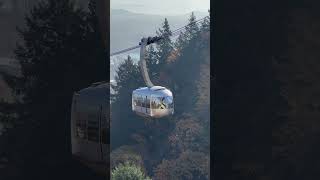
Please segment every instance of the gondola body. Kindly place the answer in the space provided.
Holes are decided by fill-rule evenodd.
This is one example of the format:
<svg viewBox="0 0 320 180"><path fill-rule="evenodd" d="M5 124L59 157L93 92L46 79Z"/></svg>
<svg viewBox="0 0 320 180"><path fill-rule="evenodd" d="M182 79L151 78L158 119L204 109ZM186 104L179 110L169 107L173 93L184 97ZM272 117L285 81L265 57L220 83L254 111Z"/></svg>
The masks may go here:
<svg viewBox="0 0 320 180"><path fill-rule="evenodd" d="M85 165L94 170L100 173L106 173L106 168L108 168L109 156L109 88L110 88L108 83L98 83L74 93L72 102L71 117L71 142L72 154L74 158L78 160Z"/></svg>
<svg viewBox="0 0 320 180"><path fill-rule="evenodd" d="M174 114L174 105L172 92L168 89L160 86L154 86L150 88L149 87L145 87L134 90L132 94L132 110L137 114L144 117L157 118L159 118L167 116Z"/></svg>

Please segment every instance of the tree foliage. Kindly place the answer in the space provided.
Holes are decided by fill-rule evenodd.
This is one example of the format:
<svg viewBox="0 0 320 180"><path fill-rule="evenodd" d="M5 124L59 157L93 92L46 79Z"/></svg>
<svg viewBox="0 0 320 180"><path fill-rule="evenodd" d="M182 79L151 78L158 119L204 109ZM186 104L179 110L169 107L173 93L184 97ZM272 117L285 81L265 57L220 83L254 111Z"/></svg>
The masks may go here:
<svg viewBox="0 0 320 180"><path fill-rule="evenodd" d="M111 149L116 148L125 142L131 142L131 135L144 127L144 122L135 115L131 108L131 96L133 90L143 86L143 80L140 73L139 67L135 64L133 62L129 55L128 58L118 67L116 78L115 76L116 85L111 87L115 90L114 99L111 105L111 134L110 132L111 139Z"/></svg>
<svg viewBox="0 0 320 180"><path fill-rule="evenodd" d="M173 45L170 35L171 37L172 33L170 29L169 23L166 17L161 28L157 31L157 35L160 37L162 37L162 40L158 42L157 43L158 56L159 60L158 59L159 65L159 70L163 67L166 62L167 59L171 53L173 49Z"/></svg>
<svg viewBox="0 0 320 180"><path fill-rule="evenodd" d="M144 167L144 165L140 152L137 152L137 148L133 147L135 146L130 146L124 145L112 151L110 155L110 162L111 166L110 169L114 169L116 167L120 164L127 162L134 164L141 167Z"/></svg>
<svg viewBox="0 0 320 180"><path fill-rule="evenodd" d="M118 166L113 170L112 169L111 178L113 180L151 180L149 177L144 174L140 167L133 164L128 163L130 162L126 162L122 164L121 164Z"/></svg>
<svg viewBox="0 0 320 180"><path fill-rule="evenodd" d="M209 163L210 159L208 155L200 152L194 152L187 150L189 151L182 152L177 159L171 160L163 160L161 164L159 164L155 170L155 174L154 179L157 180L172 180L176 179L197 180L201 180L210 179L209 173L210 171Z"/></svg>
<svg viewBox="0 0 320 180"><path fill-rule="evenodd" d="M148 46L146 52L146 61L148 69L148 71L150 78L154 81L158 79L159 74L159 70L158 66L159 62L159 54L154 47L154 45L152 44Z"/></svg>

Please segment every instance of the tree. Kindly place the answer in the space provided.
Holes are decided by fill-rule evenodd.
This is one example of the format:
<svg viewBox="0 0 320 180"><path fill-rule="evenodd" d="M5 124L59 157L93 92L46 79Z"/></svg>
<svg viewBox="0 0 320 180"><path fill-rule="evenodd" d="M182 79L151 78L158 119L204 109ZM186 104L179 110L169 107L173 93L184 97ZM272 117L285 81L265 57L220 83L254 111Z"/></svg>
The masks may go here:
<svg viewBox="0 0 320 180"><path fill-rule="evenodd" d="M105 80L107 72L105 59L106 54L101 42L100 33L97 27L96 21L92 21L96 13L91 9L90 14L81 9L77 9L72 1L66 0L50 0L46 1L40 1L25 18L26 25L23 29L19 29L19 33L22 40L20 44L18 44L15 52L16 58L21 66L22 77L7 76L6 79L10 87L14 90L19 106L16 107L16 114L22 124L18 132L13 127L12 132L16 132L17 137L24 136L16 143L23 147L16 150L15 153L20 153L24 167L25 172L31 174L36 168L39 175L44 174L54 167L60 170L58 167L68 160L70 155L69 142L70 136L68 132L70 128L70 113L71 101L73 92L88 86L94 82ZM36 156L30 156L30 154L36 154Z"/></svg>
<svg viewBox="0 0 320 180"><path fill-rule="evenodd" d="M113 170L112 169L111 178L113 180L151 180L149 177L144 174L140 167L130 163L126 162L123 164L121 164Z"/></svg>
<svg viewBox="0 0 320 180"><path fill-rule="evenodd" d="M177 39L174 43L175 50L176 49L178 50L178 54L181 54L180 50L181 51L184 47L185 43L184 36L185 36L184 32L180 32L180 33Z"/></svg>
<svg viewBox="0 0 320 180"><path fill-rule="evenodd" d="M122 95L125 94L129 94L127 93L132 92L132 89L130 88L136 88L140 85L142 84L142 79L140 74L140 70L138 66L139 65L134 64L132 59L129 55L126 60L119 66L117 71L116 72L117 75L115 77L116 85L112 85L113 90L114 88L115 94L115 99L119 99L123 97Z"/></svg>
<svg viewBox="0 0 320 180"><path fill-rule="evenodd" d="M132 91L140 87L144 86L143 79L142 79L138 65L134 64L130 56L118 67L116 78L115 76L116 85L111 85L115 92L114 101L111 105L111 139L112 149L116 148L121 145L130 143L131 142L130 134L144 129L144 123L142 118L140 118L132 112L131 105L131 99Z"/></svg>
<svg viewBox="0 0 320 180"><path fill-rule="evenodd" d="M159 55L158 53L152 44L150 44L147 49L146 52L146 61L149 74L151 79L153 80L158 78L159 74L158 68L159 60Z"/></svg>
<svg viewBox="0 0 320 180"><path fill-rule="evenodd" d="M209 16L204 18L203 22L201 23L200 30L200 31L204 32L202 31L209 31L210 33L210 11L207 12L209 12Z"/></svg>
<svg viewBox="0 0 320 180"><path fill-rule="evenodd" d="M210 179L210 174L209 176L210 169L209 165L210 161L210 159L208 155L200 152L193 152L188 150L180 154L180 155L177 159L169 160L163 160L154 170L155 174L153 178L153 179L158 180L166 180L183 179L194 180L192 179L199 180L203 180Z"/></svg>
<svg viewBox="0 0 320 180"><path fill-rule="evenodd" d="M156 32L158 37L159 36L163 38L158 42L157 41L158 59L159 66L158 67L158 72L163 67L173 50L173 44L170 37L172 34L168 20L166 17L162 25L162 28L159 28L157 32Z"/></svg>
<svg viewBox="0 0 320 180"><path fill-rule="evenodd" d="M110 155L110 165L111 165L110 169L114 169L116 167L120 164L128 162L132 164L136 165L144 169L144 164L142 159L141 152L138 152L136 147L124 145L112 151ZM142 171L145 172L145 170Z"/></svg>
<svg viewBox="0 0 320 180"><path fill-rule="evenodd" d="M195 39L198 35L200 30L197 23L196 18L196 17L193 12L192 13L189 18L188 23L189 24L185 27L185 31L180 33L176 42L175 43L175 48L181 51L181 50L185 48L186 45L190 43L190 41ZM179 53L182 54L182 52Z"/></svg>
<svg viewBox="0 0 320 180"><path fill-rule="evenodd" d="M201 132L203 131L203 127L191 116L189 115L185 115L181 117L180 117L173 132L169 136L168 140L171 146L172 152L174 152L174 154L178 154L182 152L187 150L191 150L196 151L203 150L203 147L201 147Z"/></svg>
<svg viewBox="0 0 320 180"><path fill-rule="evenodd" d="M196 20L196 17L193 12L192 12L189 19L189 22L185 29L186 29L185 35L187 40L191 40L197 36L199 32L199 28Z"/></svg>

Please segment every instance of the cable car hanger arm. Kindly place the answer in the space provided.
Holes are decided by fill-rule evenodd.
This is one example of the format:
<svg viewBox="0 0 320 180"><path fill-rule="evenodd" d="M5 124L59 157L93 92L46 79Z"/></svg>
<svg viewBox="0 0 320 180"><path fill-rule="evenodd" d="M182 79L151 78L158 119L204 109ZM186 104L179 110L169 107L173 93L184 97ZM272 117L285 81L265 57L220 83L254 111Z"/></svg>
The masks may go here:
<svg viewBox="0 0 320 180"><path fill-rule="evenodd" d="M150 88L154 86L150 79L147 68L146 63L145 57L146 51L146 47L148 44L148 43L150 44L154 42L159 38L157 37L152 38L148 37L150 38L142 38L141 42L139 43L140 47L140 59L139 64L140 70L142 74L144 81L146 84L148 88Z"/></svg>

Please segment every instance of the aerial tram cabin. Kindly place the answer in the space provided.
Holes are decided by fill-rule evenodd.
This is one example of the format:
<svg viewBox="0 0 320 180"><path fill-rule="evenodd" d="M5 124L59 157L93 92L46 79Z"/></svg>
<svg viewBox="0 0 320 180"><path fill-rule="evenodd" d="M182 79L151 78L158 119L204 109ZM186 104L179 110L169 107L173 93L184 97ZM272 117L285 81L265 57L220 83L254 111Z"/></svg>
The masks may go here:
<svg viewBox="0 0 320 180"><path fill-rule="evenodd" d="M147 87L143 87L135 90L132 93L132 110L137 114L144 117L155 118L159 118L175 114L174 113L174 105L173 96L172 92L168 89L164 87L160 86L156 86L151 82L146 65L145 54L147 45L155 42L160 40L162 38L156 37L152 38L151 37L147 38L142 38L141 42L139 43L140 47L140 57L139 66L145 83L146 83Z"/></svg>
<svg viewBox="0 0 320 180"><path fill-rule="evenodd" d="M109 137L109 92L110 88L109 83L102 82L98 83L93 83L90 87L86 88L74 93L72 101L71 118L71 143L72 155L75 159L79 161L88 167L99 173L106 173L106 168L109 168L109 144L110 146Z"/></svg>
<svg viewBox="0 0 320 180"><path fill-rule="evenodd" d="M132 110L138 114L139 115L147 117L160 118L166 116L171 115L174 113L174 109L173 96L171 91L163 87L159 86L154 86L150 88L149 87L145 87L134 90L132 94Z"/></svg>

